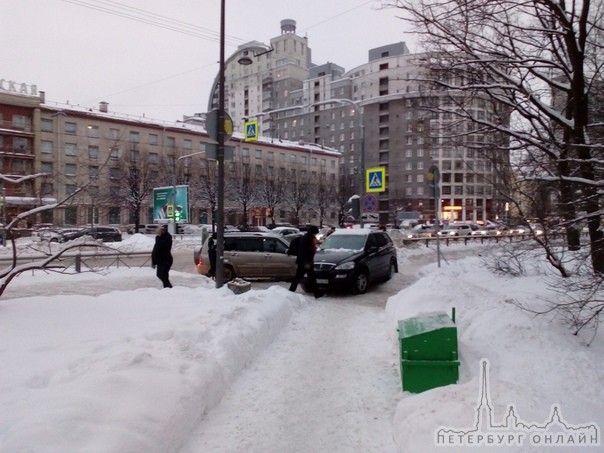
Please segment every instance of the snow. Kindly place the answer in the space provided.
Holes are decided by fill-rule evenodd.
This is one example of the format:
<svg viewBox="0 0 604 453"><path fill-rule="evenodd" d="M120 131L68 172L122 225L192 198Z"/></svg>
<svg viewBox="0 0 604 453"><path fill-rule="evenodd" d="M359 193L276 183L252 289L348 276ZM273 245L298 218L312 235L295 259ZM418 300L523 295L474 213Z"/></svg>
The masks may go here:
<svg viewBox="0 0 604 453"><path fill-rule="evenodd" d="M111 268L100 272L65 275L31 270L14 279L0 301L0 452L419 452L444 451L436 445L436 429L468 430L474 425L482 384L483 359L488 360L488 391L492 415L499 424L512 404L517 417L527 423L545 423L551 416L554 404L568 425L587 425L604 426L604 341L600 331L588 347L585 338L574 336L554 315L535 316L518 308L513 302L545 307L549 294L547 269L535 266L527 277L498 276L488 271L480 247L463 259L448 259L438 268L432 248L399 249L399 273L393 280L363 296L327 296L318 301L301 293L289 293L286 284L252 284L252 290L235 296L226 286L217 290L211 280L193 273L172 271L173 289L163 289L151 268ZM455 306L460 362L458 383L416 394L400 390L398 321L444 310L448 315ZM137 233L114 245L122 250L150 252L154 239ZM559 448L531 446L527 438L522 445L507 446L503 451L571 451ZM190 250L191 242L175 241L175 250ZM18 252L25 254L30 246L21 243ZM386 288L392 296L379 301ZM12 251L1 247L0 256Z"/></svg>

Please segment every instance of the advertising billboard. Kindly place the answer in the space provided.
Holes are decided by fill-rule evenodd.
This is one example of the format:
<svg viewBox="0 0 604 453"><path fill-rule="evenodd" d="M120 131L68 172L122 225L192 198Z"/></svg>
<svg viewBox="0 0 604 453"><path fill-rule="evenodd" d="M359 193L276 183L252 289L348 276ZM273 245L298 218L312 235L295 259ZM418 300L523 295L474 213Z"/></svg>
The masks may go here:
<svg viewBox="0 0 604 453"><path fill-rule="evenodd" d="M172 186L156 188L153 189L153 218L155 222L162 220L172 220L178 223L189 223L188 202L188 185L180 185L178 186Z"/></svg>

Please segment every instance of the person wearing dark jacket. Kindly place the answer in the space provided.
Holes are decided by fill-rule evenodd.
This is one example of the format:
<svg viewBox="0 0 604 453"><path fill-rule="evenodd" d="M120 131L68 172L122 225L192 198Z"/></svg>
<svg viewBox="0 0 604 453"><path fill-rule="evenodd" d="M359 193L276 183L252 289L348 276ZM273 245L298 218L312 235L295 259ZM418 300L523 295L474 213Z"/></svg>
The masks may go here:
<svg viewBox="0 0 604 453"><path fill-rule="evenodd" d="M317 242L316 235L319 231L318 227L313 225L307 231L300 239L298 251L296 259L297 269L296 274L290 286L289 290L295 292L299 283L306 273L308 280L309 286L314 292L316 299L321 297L325 294L319 290L316 281L316 277L314 271L314 258L317 247Z"/></svg>
<svg viewBox="0 0 604 453"><path fill-rule="evenodd" d="M210 264L210 268L207 276L211 278L215 278L216 270L216 247L217 233L213 233L208 240L208 255Z"/></svg>
<svg viewBox="0 0 604 453"><path fill-rule="evenodd" d="M163 224L158 229L152 253L152 267L157 269L156 275L162 282L164 288L172 288L169 278L169 273L173 262L173 258L171 253L172 243L172 237L167 229L167 225Z"/></svg>

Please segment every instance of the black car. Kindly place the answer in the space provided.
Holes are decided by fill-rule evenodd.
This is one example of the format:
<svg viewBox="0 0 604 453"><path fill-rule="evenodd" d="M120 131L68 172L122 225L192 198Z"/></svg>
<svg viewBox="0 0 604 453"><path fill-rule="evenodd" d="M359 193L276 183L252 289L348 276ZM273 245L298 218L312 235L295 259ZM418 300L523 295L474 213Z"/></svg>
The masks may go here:
<svg viewBox="0 0 604 453"><path fill-rule="evenodd" d="M379 230L364 229L338 229L326 238L317 251L314 262L314 268L319 288L326 291L333 290L348 290L355 294L365 293L369 285L376 282L389 280L394 272L398 272L397 252L392 240L387 233ZM307 286L303 281L303 289L310 290Z"/></svg>
<svg viewBox="0 0 604 453"><path fill-rule="evenodd" d="M115 227L94 226L81 229L81 230L63 234L63 242L76 239L85 236L89 236L96 240L101 240L104 242L118 242L122 241L122 233L119 228Z"/></svg>

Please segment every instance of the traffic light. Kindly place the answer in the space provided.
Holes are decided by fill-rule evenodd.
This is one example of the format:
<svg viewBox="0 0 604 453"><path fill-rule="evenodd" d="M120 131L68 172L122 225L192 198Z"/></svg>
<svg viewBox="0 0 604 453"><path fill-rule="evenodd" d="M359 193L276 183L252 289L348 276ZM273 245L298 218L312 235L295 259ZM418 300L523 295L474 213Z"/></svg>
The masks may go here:
<svg viewBox="0 0 604 453"><path fill-rule="evenodd" d="M360 197L357 195L352 195L354 196L350 197L346 205L348 209L348 213L354 218L357 219L359 218L361 214L360 203Z"/></svg>

